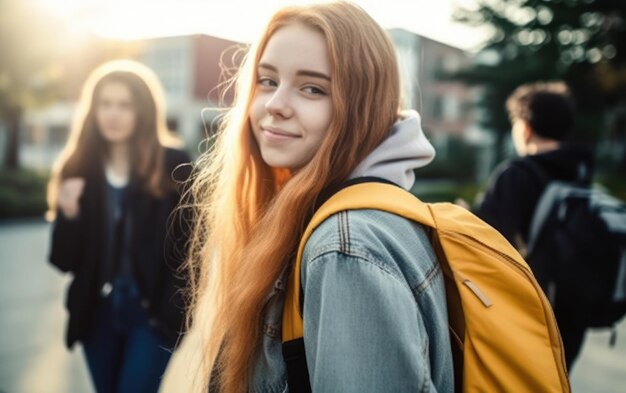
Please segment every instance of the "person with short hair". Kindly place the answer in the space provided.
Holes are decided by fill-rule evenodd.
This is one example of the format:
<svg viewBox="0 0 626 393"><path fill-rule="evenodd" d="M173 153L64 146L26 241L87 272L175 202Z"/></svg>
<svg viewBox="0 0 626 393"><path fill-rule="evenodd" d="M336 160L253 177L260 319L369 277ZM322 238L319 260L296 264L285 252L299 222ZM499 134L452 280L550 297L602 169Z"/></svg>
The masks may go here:
<svg viewBox="0 0 626 393"><path fill-rule="evenodd" d="M583 184L591 184L594 166L592 151L585 146L571 144L567 140L574 128L576 108L567 85L562 81L530 83L518 87L506 101L506 107L512 124L511 135L515 149L520 158L505 162L496 168L485 191L478 198L473 210L475 214L501 232L523 255L528 241L530 223L536 206L548 182L536 174L531 165L538 166L549 180L577 181ZM567 307L563 307L557 300L557 304L553 305L563 342L567 366L571 369L584 341L585 326L580 320L580 315ZM547 292L546 284L549 273L547 264L529 259L529 264L542 287Z"/></svg>

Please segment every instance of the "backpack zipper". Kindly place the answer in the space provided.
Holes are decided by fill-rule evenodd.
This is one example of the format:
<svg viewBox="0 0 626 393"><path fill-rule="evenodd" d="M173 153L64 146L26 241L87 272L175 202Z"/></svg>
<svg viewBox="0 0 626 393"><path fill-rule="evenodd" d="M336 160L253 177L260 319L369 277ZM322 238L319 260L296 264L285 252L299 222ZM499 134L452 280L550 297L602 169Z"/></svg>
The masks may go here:
<svg viewBox="0 0 626 393"><path fill-rule="evenodd" d="M529 267L523 265L508 255L492 248L486 244L470 236L455 232L446 232L446 234L466 240L483 246L485 250L503 261L516 268L516 271L527 278L535 288L544 301L550 304L548 299L543 290L536 281Z"/></svg>
<svg viewBox="0 0 626 393"><path fill-rule="evenodd" d="M490 300L480 289L477 285L470 280L468 279L463 279L463 283L472 291L487 308L491 307L493 304ZM458 275L458 272L454 272L457 273Z"/></svg>
<svg viewBox="0 0 626 393"><path fill-rule="evenodd" d="M454 274L460 278L462 282L483 304L487 308L491 307L493 304L483 291L472 281L463 274L457 270L453 270Z"/></svg>

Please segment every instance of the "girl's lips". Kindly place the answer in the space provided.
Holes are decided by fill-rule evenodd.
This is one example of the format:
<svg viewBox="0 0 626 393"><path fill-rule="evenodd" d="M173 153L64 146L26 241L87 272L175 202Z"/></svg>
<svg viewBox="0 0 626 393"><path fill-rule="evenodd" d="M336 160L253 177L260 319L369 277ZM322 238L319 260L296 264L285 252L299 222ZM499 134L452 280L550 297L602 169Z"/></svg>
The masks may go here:
<svg viewBox="0 0 626 393"><path fill-rule="evenodd" d="M279 129L267 127L261 127L262 132L267 139L279 141L292 140L300 137L294 134L289 133Z"/></svg>

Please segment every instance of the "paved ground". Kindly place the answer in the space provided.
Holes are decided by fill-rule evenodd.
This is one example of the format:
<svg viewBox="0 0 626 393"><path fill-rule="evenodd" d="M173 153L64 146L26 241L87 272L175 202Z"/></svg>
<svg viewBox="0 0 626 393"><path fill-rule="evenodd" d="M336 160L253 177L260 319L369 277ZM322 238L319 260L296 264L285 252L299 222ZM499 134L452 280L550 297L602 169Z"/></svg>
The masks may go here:
<svg viewBox="0 0 626 393"><path fill-rule="evenodd" d="M62 305L67 278L52 268L45 260L49 242L49 225L41 221L15 221L0 223L0 393L90 393L92 389L79 345L70 353L63 346L64 325L66 316ZM574 393L626 393L626 320L618 326L617 345L613 348L608 347L609 333L605 331L589 333L580 359L572 374L572 385Z"/></svg>
<svg viewBox="0 0 626 393"><path fill-rule="evenodd" d="M46 257L49 241L49 225L41 221L26 221L0 224L0 391L4 393L92 392L92 387L78 346L70 354L63 345L64 326L66 315L63 305L64 291L68 278L59 273L46 263Z"/></svg>

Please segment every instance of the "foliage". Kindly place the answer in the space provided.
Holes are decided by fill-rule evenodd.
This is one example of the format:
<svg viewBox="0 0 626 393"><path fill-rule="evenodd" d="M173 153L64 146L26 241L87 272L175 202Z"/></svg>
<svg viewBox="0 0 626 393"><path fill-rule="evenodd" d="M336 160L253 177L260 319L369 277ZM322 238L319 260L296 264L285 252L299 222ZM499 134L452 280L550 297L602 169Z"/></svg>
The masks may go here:
<svg viewBox="0 0 626 393"><path fill-rule="evenodd" d="M6 130L4 162L4 167L8 169L16 169L19 162L20 129L24 113L33 108L40 108L63 99L73 99L88 70L101 61L103 49L89 36L73 31L67 22L59 15L44 8L39 2L19 0L0 0L0 130Z"/></svg>
<svg viewBox="0 0 626 393"><path fill-rule="evenodd" d="M5 167L15 169L18 164L19 130L21 119L25 109L40 105L54 99L59 88L61 69L52 59L60 57L59 49L63 47L63 25L52 17L45 14L30 1L2 0L0 4L0 72L0 128L5 128L7 133L6 142Z"/></svg>
<svg viewBox="0 0 626 393"><path fill-rule="evenodd" d="M595 180L604 187L609 190L612 195L626 202L626 179L622 178L624 177L618 173L604 173L597 176Z"/></svg>
<svg viewBox="0 0 626 393"><path fill-rule="evenodd" d="M418 181L412 189L411 192L425 202L447 202L454 203L457 199L461 199L471 204L472 204L476 196L481 189L480 185L476 183L471 183L452 181L428 182Z"/></svg>
<svg viewBox="0 0 626 393"><path fill-rule="evenodd" d="M46 200L46 187L49 175L38 172L23 170L14 171L4 170L0 170L0 205L0 219L20 217L42 217L47 209Z"/></svg>
<svg viewBox="0 0 626 393"><path fill-rule="evenodd" d="M626 105L626 42L623 38L626 34L626 0L478 0L475 8L458 8L455 13L455 19L470 25L489 28L491 34L476 56L477 61L469 68L452 77L483 88L483 96L479 104L485 110L481 125L496 132L500 148L509 128L509 123L504 108L504 103L509 94L519 85L530 81L563 79L569 84L578 104L580 118L575 138L594 143L607 134L605 120L615 108ZM612 130L613 137L624 139L625 130Z"/></svg>
<svg viewBox="0 0 626 393"><path fill-rule="evenodd" d="M476 200L478 193L485 189L485 185L474 182L469 182L450 180L426 180L418 179L411 192L426 202L449 202L454 203L457 199L461 199L471 204ZM593 181L606 188L613 196L626 202L626 182L621 174L614 172L605 172L598 174Z"/></svg>
<svg viewBox="0 0 626 393"><path fill-rule="evenodd" d="M475 146L471 145L460 138L450 137L445 146L436 146L437 155L432 163L424 168L420 168L416 173L416 178L421 179L440 179L442 178L463 181L473 180L476 174L477 152Z"/></svg>
<svg viewBox="0 0 626 393"><path fill-rule="evenodd" d="M49 23L45 23L47 18L27 1L3 0L0 4L0 52L6 55L0 57L0 119L3 119L12 108L28 106L40 100L47 92L45 88L49 81L56 78L59 70L52 66L48 60L53 56L59 46L54 44L59 37L57 27L52 20L48 19Z"/></svg>

